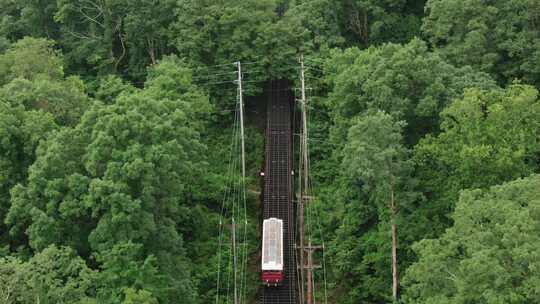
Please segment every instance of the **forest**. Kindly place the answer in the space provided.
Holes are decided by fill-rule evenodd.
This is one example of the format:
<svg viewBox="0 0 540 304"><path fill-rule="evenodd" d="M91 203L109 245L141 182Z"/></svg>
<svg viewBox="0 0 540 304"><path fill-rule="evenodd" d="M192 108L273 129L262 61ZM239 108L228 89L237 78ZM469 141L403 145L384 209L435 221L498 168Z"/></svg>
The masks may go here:
<svg viewBox="0 0 540 304"><path fill-rule="evenodd" d="M218 304L231 303L225 281L230 274L228 236L222 234L227 215L223 213L224 191L231 188L230 136L237 133L235 61L243 63L246 101L247 205L242 211L246 216L243 303L258 303L261 211L259 174L264 159L264 123L260 115L267 83L285 79L298 88L300 55L305 61L310 117L309 125L312 195L313 243L324 243L324 253L315 256L325 269L314 271L317 303L540 304L540 0L0 0L0 304L61 303L86 304Z"/></svg>

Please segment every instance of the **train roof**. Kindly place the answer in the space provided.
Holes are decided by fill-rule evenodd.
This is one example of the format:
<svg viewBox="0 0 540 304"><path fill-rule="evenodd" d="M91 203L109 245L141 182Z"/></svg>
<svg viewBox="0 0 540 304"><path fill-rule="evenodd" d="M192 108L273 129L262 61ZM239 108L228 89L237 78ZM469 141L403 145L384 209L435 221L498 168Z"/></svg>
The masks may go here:
<svg viewBox="0 0 540 304"><path fill-rule="evenodd" d="M263 233L262 268L263 271L283 271L283 220L275 218L270 218L263 221Z"/></svg>

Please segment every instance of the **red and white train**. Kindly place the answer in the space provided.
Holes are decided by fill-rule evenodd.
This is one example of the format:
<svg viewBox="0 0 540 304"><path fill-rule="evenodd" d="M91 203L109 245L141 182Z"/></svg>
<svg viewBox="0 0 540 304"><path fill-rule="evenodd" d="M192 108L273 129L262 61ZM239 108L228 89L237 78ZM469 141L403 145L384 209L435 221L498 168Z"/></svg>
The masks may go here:
<svg viewBox="0 0 540 304"><path fill-rule="evenodd" d="M283 271L283 222L281 219L273 218L263 220L262 257L262 273L261 278L263 283L267 286L277 286L281 284L284 276Z"/></svg>

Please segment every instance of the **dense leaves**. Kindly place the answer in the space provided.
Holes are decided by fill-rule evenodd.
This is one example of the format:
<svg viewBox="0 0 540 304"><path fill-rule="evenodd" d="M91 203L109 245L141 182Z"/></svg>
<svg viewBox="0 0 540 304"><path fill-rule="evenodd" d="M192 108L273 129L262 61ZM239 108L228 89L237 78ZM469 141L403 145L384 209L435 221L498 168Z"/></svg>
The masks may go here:
<svg viewBox="0 0 540 304"><path fill-rule="evenodd" d="M403 292L402 302L420 303L536 303L538 295L535 192L540 168L540 115L538 87L540 5L535 0L378 0L220 0L0 0L0 303L154 304L159 303L216 303L216 294L226 303L227 286L216 290L216 281L231 275L228 228L227 208L222 210L223 195L235 185L237 162L231 135L237 133L237 61L241 61L246 112L247 194L247 302L257 301L259 260L260 185L258 179L264 155L264 114L269 80L288 80L292 87L298 87L299 57L305 58L313 203L308 208L311 241L325 245L326 270L315 270L317 302L327 293L330 303L387 303ZM315 253L315 263L325 264L320 251ZM324 290L320 278L327 274Z"/></svg>
<svg viewBox="0 0 540 304"><path fill-rule="evenodd" d="M521 179L485 190L470 190L462 192L455 211L452 215L455 224L439 238L423 240L414 246L420 259L407 270L406 278L408 303L538 303L540 296L537 286L540 282L540 277L536 270L540 265L540 240L539 236L540 202L538 195L540 184L540 176L534 175Z"/></svg>
<svg viewBox="0 0 540 304"><path fill-rule="evenodd" d="M12 187L26 179L28 167L35 161L35 150L41 140L43 140L49 132L58 128L50 114L37 111L26 111L20 106L12 106L0 100L0 216L4 219L10 206L10 191ZM0 255L2 255L2 251L8 249L10 244L7 233L7 228L1 221L0 226Z"/></svg>
<svg viewBox="0 0 540 304"><path fill-rule="evenodd" d="M403 146L402 137L403 122L395 122L390 115L383 112L377 111L362 116L354 122L348 133L348 139L344 149L343 170L349 180L349 187L353 187L353 191L363 192L366 199L351 203L346 205L346 224L341 226L337 232L335 267L339 270L338 279L349 286L353 286L357 281L369 281L370 287L360 294L352 290L343 296L342 302L349 303L355 303L376 298L391 300L387 282L391 280L390 273L386 271L391 268L391 249L389 245L392 237L397 237L395 224L398 220L400 205L406 206L411 200L412 195L409 180L410 172L412 168L408 150ZM358 223L359 219L366 225L371 221L379 221L372 230L361 232L347 224L352 223ZM364 244L373 242L374 246L369 254L360 247ZM369 268L381 274L382 278L369 278ZM353 260L342 254L352 249L355 251Z"/></svg>
<svg viewBox="0 0 540 304"><path fill-rule="evenodd" d="M27 37L18 41L9 47L0 57L0 85L5 84L16 78L20 78L28 80L33 80L38 77L45 77L49 79L60 79L63 75L62 57L53 49L53 42L45 39L36 39Z"/></svg>
<svg viewBox="0 0 540 304"><path fill-rule="evenodd" d="M98 252L98 262L104 263L104 277L113 266L127 272L129 268L122 267L138 261L143 265L133 267L156 267L164 278L161 299L174 299L180 296L193 299L185 290L191 284L184 282L190 278L185 266L182 236L176 229L190 213L186 205L198 174L204 167L204 146L200 141L202 126L198 118L202 111L208 110L207 99L179 78L178 72L166 70L167 66L159 66L148 83L148 89L128 95L121 95L115 104L107 106L98 104L85 113L80 124L72 129L63 129L51 137L38 151L38 156L30 171L27 186L19 185L13 189L13 204L6 221L13 226L13 233L27 232L32 249L39 251L51 244L68 245L87 257L93 252ZM111 286L130 287L138 281L133 275L143 278L142 287L153 277L136 268L126 273L125 281L117 282L118 278L110 282ZM158 259L147 266L144 257L150 254ZM172 85L175 91L154 90ZM117 255L121 259L116 263L111 263ZM127 246L144 246L137 250Z"/></svg>
<svg viewBox="0 0 540 304"><path fill-rule="evenodd" d="M498 76L499 80L506 82L515 78L521 78L537 85L540 84L540 73L538 66L540 59L540 4L534 0L499 0L493 1L463 0L429 0L426 5L426 9L429 13L424 22L423 30L433 45L440 48L442 54L451 61L459 65L473 65L481 70L491 72Z"/></svg>
<svg viewBox="0 0 540 304"><path fill-rule="evenodd" d="M50 246L34 256L29 261L24 262L15 257L1 258L0 263L0 303L4 304L17 303L23 304L40 303L84 303L93 296L96 275L73 250L67 247Z"/></svg>
<svg viewBox="0 0 540 304"><path fill-rule="evenodd" d="M406 45L388 44L378 48L373 47L365 51L361 51L355 48L337 52L328 65L330 73L328 77L334 87L330 94L329 99L332 104L332 108L336 134L339 140L343 139L354 117L363 111L380 109L388 113L398 120L403 120L407 123L406 136L407 143L412 144L424 134L438 129L439 113L444 107L450 104L453 99L461 96L464 88L471 87L489 88L495 85L486 74L476 72L470 68L456 68L446 62L436 53L430 52L425 43L419 40L414 40Z"/></svg>
<svg viewBox="0 0 540 304"><path fill-rule="evenodd" d="M429 207L433 224L445 220L439 216L448 214L457 198L460 190L470 188L482 188L525 176L538 171L539 165L540 140L538 136L540 129L540 104L537 90L529 86L516 85L504 90L485 91L476 89L467 90L463 99L456 101L442 112L442 133L437 136L428 136L415 147L415 159L418 166L418 175L422 181L422 188L430 201ZM434 209L440 209L434 213Z"/></svg>

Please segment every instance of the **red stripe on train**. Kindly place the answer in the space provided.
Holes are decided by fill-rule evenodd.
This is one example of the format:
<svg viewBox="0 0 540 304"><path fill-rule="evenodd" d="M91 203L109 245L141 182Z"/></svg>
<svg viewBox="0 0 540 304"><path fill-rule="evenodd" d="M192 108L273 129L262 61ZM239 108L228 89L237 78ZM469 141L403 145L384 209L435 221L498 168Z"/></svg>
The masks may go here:
<svg viewBox="0 0 540 304"><path fill-rule="evenodd" d="M279 285L283 280L283 272L281 271L263 271L261 277L263 284L268 285Z"/></svg>

